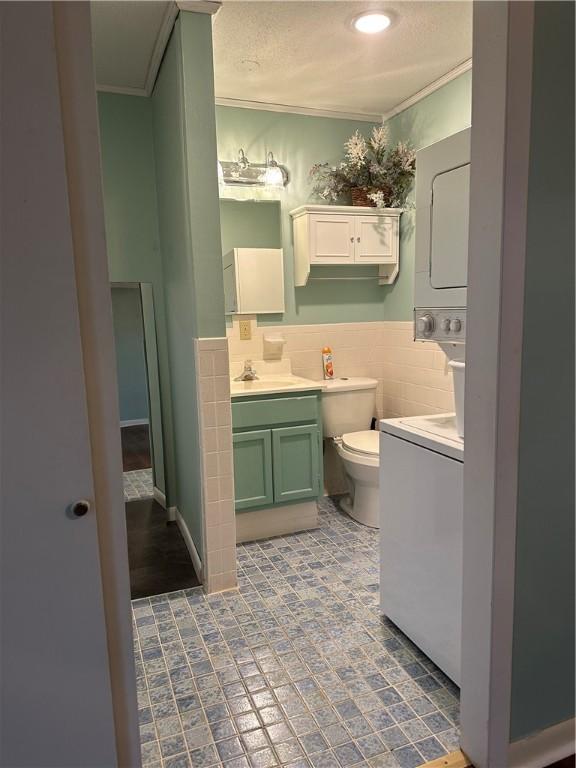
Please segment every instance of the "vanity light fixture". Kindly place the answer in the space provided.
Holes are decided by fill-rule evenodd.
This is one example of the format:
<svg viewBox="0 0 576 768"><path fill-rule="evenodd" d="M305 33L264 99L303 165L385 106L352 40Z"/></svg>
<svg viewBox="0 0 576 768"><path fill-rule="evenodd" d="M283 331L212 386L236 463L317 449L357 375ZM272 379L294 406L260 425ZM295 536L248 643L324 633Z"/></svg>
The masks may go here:
<svg viewBox="0 0 576 768"><path fill-rule="evenodd" d="M219 161L218 166L219 184L245 186L262 186L274 188L283 188L289 180L287 170L276 161L272 152L268 152L265 163L250 163L243 149L239 149L237 161Z"/></svg>
<svg viewBox="0 0 576 768"><path fill-rule="evenodd" d="M353 21L353 28L357 31L366 34L376 34L382 32L390 26L391 21L390 17L383 13L377 12L365 12L355 17Z"/></svg>
<svg viewBox="0 0 576 768"><path fill-rule="evenodd" d="M277 187L283 187L287 180L287 175L278 164L271 151L267 154L266 169L264 175L264 182L266 186Z"/></svg>

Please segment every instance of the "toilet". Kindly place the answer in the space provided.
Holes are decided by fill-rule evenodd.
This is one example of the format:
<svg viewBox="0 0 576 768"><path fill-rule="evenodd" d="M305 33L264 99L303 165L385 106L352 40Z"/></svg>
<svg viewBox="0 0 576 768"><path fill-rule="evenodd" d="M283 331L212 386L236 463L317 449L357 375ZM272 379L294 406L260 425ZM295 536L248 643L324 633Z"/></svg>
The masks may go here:
<svg viewBox="0 0 576 768"><path fill-rule="evenodd" d="M379 528L379 432L369 429L374 413L377 381L371 378L351 377L330 380L323 382L322 405L324 437L333 439L338 454L342 460L351 494L340 502L342 509L359 523L375 528Z"/></svg>

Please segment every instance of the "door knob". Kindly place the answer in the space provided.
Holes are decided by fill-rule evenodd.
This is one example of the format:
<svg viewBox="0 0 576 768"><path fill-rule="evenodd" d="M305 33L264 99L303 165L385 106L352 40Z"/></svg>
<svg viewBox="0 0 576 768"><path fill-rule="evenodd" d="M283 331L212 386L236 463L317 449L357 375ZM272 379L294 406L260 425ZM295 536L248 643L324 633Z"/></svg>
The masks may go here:
<svg viewBox="0 0 576 768"><path fill-rule="evenodd" d="M89 512L90 508L90 501L82 499L75 502L71 507L71 511L73 516L77 517L81 517L85 515Z"/></svg>

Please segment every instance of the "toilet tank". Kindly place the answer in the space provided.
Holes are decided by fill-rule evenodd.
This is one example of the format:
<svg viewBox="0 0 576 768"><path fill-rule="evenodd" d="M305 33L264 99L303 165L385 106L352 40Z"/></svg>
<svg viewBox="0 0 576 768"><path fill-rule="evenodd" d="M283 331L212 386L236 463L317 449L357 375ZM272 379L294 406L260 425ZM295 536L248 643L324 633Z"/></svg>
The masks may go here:
<svg viewBox="0 0 576 768"><path fill-rule="evenodd" d="M322 394L323 429L325 437L338 437L347 433L360 431L369 429L374 415L377 380L370 378L351 377L328 380L323 382L324 388Z"/></svg>

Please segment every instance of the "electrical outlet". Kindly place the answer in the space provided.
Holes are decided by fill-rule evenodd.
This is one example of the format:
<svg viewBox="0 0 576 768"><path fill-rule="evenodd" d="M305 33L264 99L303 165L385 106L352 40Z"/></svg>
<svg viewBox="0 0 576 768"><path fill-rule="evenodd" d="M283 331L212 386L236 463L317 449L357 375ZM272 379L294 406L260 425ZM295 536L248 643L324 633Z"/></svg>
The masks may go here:
<svg viewBox="0 0 576 768"><path fill-rule="evenodd" d="M251 320L240 320L239 323L240 340L251 340L252 336L251 329Z"/></svg>

